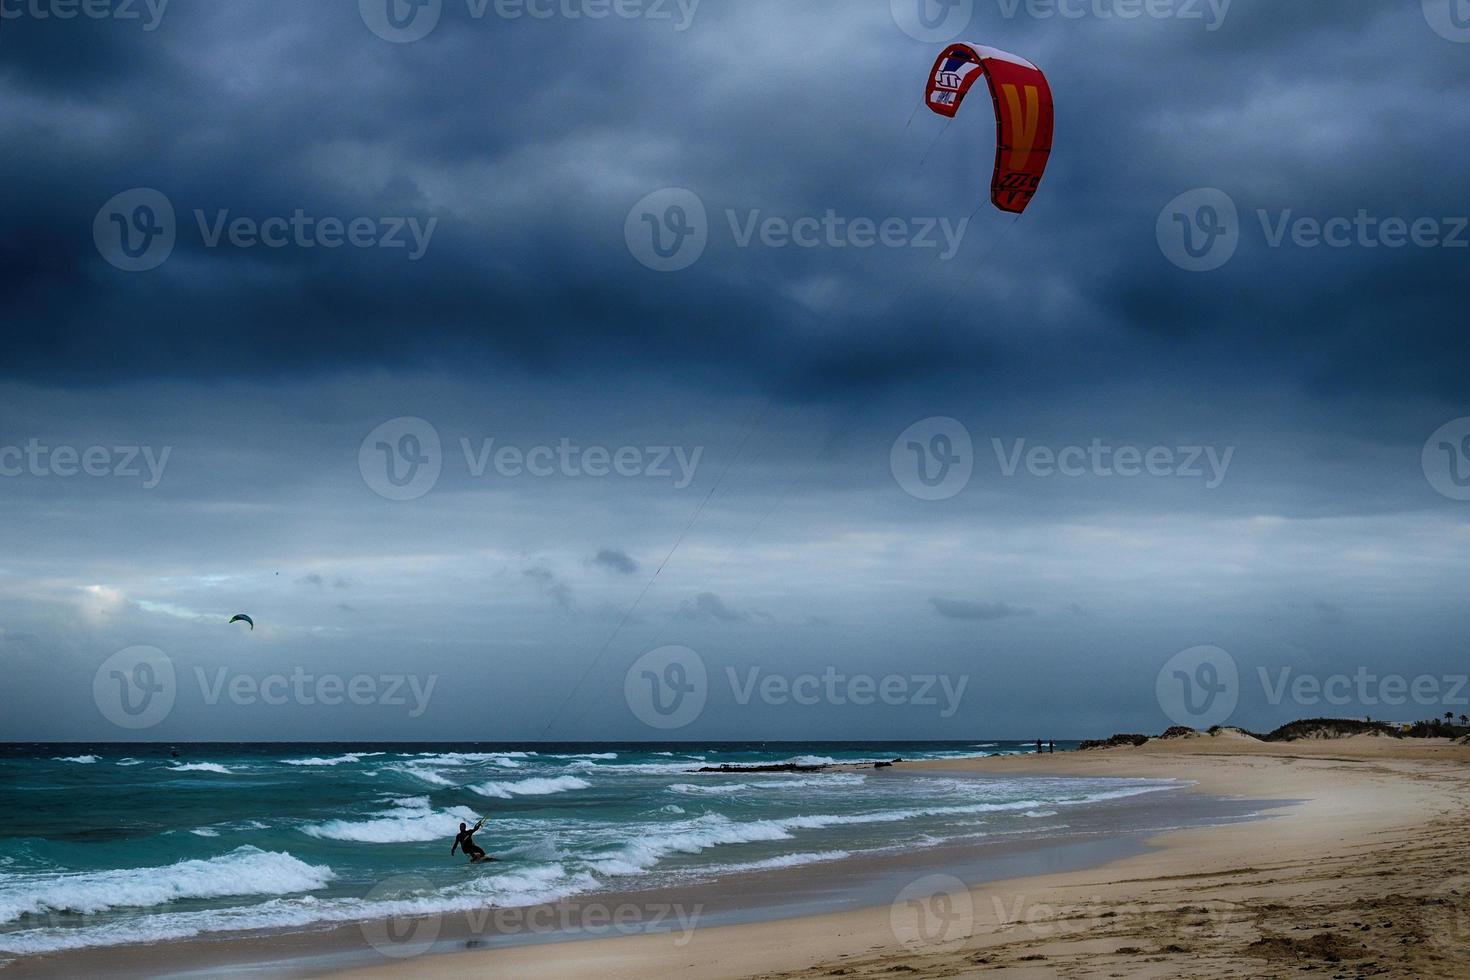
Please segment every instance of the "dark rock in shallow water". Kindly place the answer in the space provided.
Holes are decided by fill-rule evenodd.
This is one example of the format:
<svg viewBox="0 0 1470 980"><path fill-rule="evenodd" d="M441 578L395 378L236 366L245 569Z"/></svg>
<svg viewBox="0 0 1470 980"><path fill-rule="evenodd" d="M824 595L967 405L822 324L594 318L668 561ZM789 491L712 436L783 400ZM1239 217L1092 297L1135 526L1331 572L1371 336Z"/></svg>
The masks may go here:
<svg viewBox="0 0 1470 980"><path fill-rule="evenodd" d="M826 771L830 767L823 764L811 764L781 763L779 764L724 764L717 766L705 766L692 771L701 773L809 773Z"/></svg>
<svg viewBox="0 0 1470 980"><path fill-rule="evenodd" d="M855 768L885 768L903 762L903 758L896 758L891 761L805 764L793 763L761 764L722 764L718 766L706 766L690 771L700 773L815 773Z"/></svg>

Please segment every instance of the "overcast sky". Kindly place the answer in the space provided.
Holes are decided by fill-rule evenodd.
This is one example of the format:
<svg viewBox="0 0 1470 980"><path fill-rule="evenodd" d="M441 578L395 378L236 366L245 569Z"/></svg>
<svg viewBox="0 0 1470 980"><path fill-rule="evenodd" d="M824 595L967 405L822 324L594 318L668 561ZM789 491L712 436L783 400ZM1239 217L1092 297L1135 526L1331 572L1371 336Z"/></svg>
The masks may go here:
<svg viewBox="0 0 1470 980"><path fill-rule="evenodd" d="M1411 718L1470 710L1452 678L1467 669L1470 498L1470 288L1470 35L1443 0L1157 2L1157 16L1123 17L1125 0L962 3L914 18L916 0L630 0L519 4L387 3L175 0L62 19L46 0L6 0L0 30L0 574L0 739L676 739L1089 737L1174 723L1157 683L1180 651L1218 646L1239 672L1228 722L1264 729L1303 715ZM990 102L978 94L951 125L921 107L928 67L955 36L1021 53L1047 71L1057 106L1055 153L1035 203L1018 222L986 202L996 135ZM1270 692L1284 675L1435 677L1439 693L1397 707L1355 694L1338 706ZM170 674L167 712L135 729L116 721L141 646ZM639 694L648 678L699 684L702 707L674 728ZM361 704L334 704L322 676L358 681ZM851 218L890 221L887 244L870 248ZM682 674L640 657L671 644Z"/></svg>

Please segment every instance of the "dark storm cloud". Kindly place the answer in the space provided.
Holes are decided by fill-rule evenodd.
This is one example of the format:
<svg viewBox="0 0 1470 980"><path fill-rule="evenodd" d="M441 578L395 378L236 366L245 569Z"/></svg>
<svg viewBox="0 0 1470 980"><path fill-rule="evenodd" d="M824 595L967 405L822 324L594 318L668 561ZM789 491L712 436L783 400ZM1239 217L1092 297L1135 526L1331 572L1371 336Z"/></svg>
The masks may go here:
<svg viewBox="0 0 1470 980"><path fill-rule="evenodd" d="M983 192L989 126L962 119L918 170L917 156L940 128L927 113L903 130L932 51L897 31L883 4L703 4L686 32L644 23L472 19L454 2L428 39L400 46L373 37L352 8L270 2L224 5L175 0L155 31L96 21L9 21L4 72L9 129L27 137L6 141L4 302L14 341L2 368L12 376L88 383L122 378L303 375L359 367L578 372L590 366L834 398L951 375L1081 377L1082 365L1123 375L1164 368L1233 379L1265 364L1305 389L1341 395L1367 388L1463 395L1470 345L1456 326L1467 254L1447 249L1268 249L1255 214L1446 216L1463 200L1470 108L1446 95L1470 81L1470 58L1431 32L1413 3L1232 3L1218 31L1181 21L1033 20L981 2L972 31L1033 55L1051 74L1059 105L1057 150L1043 195L1017 229L983 208L951 264L920 254L735 247L728 217L872 213L964 217ZM205 248L194 210L216 217L409 217L436 225L420 260L404 249ZM1163 260L1152 237L1156 215L1174 193L1217 185L1236 199L1247 234L1235 261L1211 275L1188 275ZM623 244L623 221L634 200L665 185L695 189L710 209L711 249L691 270L659 276L636 264ZM152 273L123 274L100 260L89 231L99 206L137 185L162 189L180 217L174 256Z"/></svg>
<svg viewBox="0 0 1470 980"><path fill-rule="evenodd" d="M930 599L930 603L939 615L953 619L980 621L991 621L1032 614L1032 609L1013 606L1004 602L986 602L966 600L958 600L935 597Z"/></svg>
<svg viewBox="0 0 1470 980"><path fill-rule="evenodd" d="M616 574L623 575L630 575L635 573L639 567L638 563L625 552L619 549L606 548L600 550L593 559L594 563Z"/></svg>
<svg viewBox="0 0 1470 980"><path fill-rule="evenodd" d="M1038 718L1062 717L1075 734L1106 734L1157 716L1155 673L1179 649L1217 641L1253 668L1347 664L1412 673L1463 666L1466 511L1426 482L1420 454L1431 431L1470 410L1465 249L1272 246L1281 219L1454 217L1470 184L1470 47L1437 37L1410 0L1235 0L1218 31L1175 20L1036 19L981 0L967 36L1032 56L1047 69L1058 98L1057 150L1040 196L1019 224L981 207L948 262L936 250L739 247L729 221L839 216L967 218L988 184L994 131L983 99L951 127L916 107L935 46L904 36L881 0L706 0L686 32L641 22L471 20L455 0L428 39L399 46L372 36L351 2L173 0L157 29L84 19L0 24L0 280L0 454L36 438L49 445L172 448L159 484L23 473L0 482L0 654L18 668L0 701L0 737L113 735L91 705L92 672L110 652L141 642L165 648L185 672L232 661L494 677L444 692L423 726L184 715L158 737L538 737L649 737L624 704L626 670L655 645L689 645L711 668L780 662L793 670L913 668L976 676L962 716L867 728L821 711L757 720L719 703L683 736L1029 735ZM208 247L195 219L292 217L415 218L425 249ZM650 475L509 475L474 462L490 442L522 452L561 445L706 450L688 486ZM1053 454L1091 446L1235 451L1221 481L1006 470L1006 451L1018 443ZM667 186L697 191L711 219L708 251L688 270L657 274L629 254L623 224L636 200ZM180 222L174 254L151 272L125 273L102 259L91 232L102 203L136 186L165 192ZM1178 269L1159 248L1155 223L1175 195L1209 186L1228 193L1242 220L1238 253L1211 273ZM929 500L890 465L897 435L933 415L956 418L973 438L973 475L953 499ZM438 437L440 474L422 498L400 501L370 476L380 424L422 418ZM243 608L262 617L248 649L220 623ZM1240 722L1267 729L1287 719L1261 706Z"/></svg>

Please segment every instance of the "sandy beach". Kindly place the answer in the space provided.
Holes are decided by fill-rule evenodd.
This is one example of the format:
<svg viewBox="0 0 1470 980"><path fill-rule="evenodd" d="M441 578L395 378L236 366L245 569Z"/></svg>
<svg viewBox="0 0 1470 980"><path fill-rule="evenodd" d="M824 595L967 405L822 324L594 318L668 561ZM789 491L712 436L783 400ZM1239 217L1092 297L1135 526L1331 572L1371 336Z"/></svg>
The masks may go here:
<svg viewBox="0 0 1470 980"><path fill-rule="evenodd" d="M1268 744L1228 734L1077 753L931 764L931 768L991 773L1167 777L1192 780L1199 792L1280 801L1264 820L1170 833L1149 841L1156 849L1088 870L994 882L955 895L928 874L891 906L750 925L700 928L687 935L646 935L430 956L337 975L368 978L413 974L428 977L495 976L594 977L619 980L666 974L694 977L1143 977L1470 977L1470 747L1443 741L1367 737Z"/></svg>

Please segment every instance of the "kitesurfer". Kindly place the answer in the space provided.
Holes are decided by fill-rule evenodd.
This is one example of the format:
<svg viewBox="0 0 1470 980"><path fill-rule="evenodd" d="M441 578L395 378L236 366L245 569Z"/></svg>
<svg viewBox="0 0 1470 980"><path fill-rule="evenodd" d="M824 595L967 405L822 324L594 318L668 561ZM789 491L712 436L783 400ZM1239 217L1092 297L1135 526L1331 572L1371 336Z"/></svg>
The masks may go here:
<svg viewBox="0 0 1470 980"><path fill-rule="evenodd" d="M484 860L493 860L493 858L487 858L486 852L473 842L473 835L480 830L484 823L486 818L482 817L472 829L468 829L464 822L459 823L459 830L451 849L451 856L458 849L468 856L472 864Z"/></svg>

